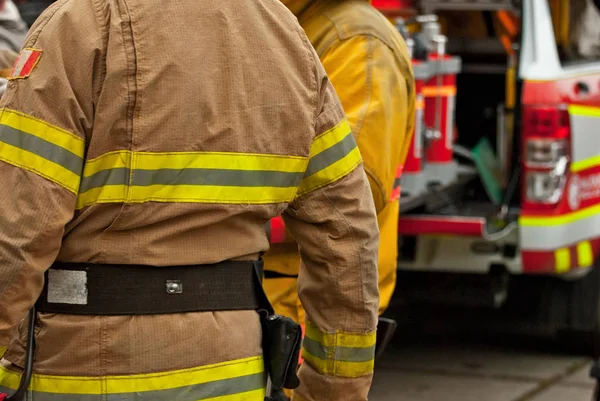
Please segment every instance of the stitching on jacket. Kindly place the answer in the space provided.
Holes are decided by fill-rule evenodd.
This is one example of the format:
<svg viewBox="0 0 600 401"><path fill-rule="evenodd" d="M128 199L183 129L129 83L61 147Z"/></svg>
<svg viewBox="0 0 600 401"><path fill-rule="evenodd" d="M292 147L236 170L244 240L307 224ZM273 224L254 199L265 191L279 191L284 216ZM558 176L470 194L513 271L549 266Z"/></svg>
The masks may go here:
<svg viewBox="0 0 600 401"><path fill-rule="evenodd" d="M365 84L366 89L365 92L365 99L355 126L353 130L353 133L358 144L361 130L366 116L371 103L371 99L373 90L373 80L374 58L374 41L372 38L368 38L367 43L367 50L365 68L366 83Z"/></svg>
<svg viewBox="0 0 600 401"><path fill-rule="evenodd" d="M92 95L93 97L94 111L103 87L103 82L105 81L107 72L107 62L106 62L108 51L109 24L108 19L103 13L102 5L108 7L105 1L91 0L96 16L97 25L102 44L102 52L100 65L102 69L95 81L101 83L96 89L94 81L93 86L93 91Z"/></svg>

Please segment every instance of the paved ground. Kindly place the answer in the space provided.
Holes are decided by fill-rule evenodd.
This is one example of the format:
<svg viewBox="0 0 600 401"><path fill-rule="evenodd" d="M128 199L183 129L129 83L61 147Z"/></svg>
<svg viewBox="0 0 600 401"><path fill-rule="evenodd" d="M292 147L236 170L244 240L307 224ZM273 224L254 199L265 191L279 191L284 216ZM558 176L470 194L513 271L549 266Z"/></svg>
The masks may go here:
<svg viewBox="0 0 600 401"><path fill-rule="evenodd" d="M556 346L534 338L503 334L494 332L483 335L463 335L468 331L457 331L454 326L445 331L437 327L434 334L426 332L414 332L412 327L404 326L385 356L377 362L376 375L370 397L370 401L591 401L594 384L588 377L590 363L587 358L559 351Z"/></svg>

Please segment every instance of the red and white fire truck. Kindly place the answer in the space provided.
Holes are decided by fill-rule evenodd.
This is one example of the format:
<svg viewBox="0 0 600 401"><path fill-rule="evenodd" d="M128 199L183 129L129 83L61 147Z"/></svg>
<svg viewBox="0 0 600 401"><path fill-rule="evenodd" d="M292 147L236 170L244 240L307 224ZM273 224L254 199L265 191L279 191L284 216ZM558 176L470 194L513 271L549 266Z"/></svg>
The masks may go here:
<svg viewBox="0 0 600 401"><path fill-rule="evenodd" d="M557 332L585 334L591 346L600 344L600 255L600 12L591 0L450 0L428 1L373 0L373 4L392 18L404 17L399 25L413 47L419 109L411 152L404 167L402 183L398 294L413 302L432 302L482 304L501 309L514 304Z"/></svg>

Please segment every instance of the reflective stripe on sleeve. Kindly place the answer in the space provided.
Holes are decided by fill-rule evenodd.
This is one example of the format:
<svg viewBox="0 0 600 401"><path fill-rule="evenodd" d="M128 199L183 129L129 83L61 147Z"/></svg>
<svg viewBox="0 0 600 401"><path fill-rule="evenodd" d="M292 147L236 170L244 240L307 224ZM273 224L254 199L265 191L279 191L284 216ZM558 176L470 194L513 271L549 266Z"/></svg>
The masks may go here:
<svg viewBox="0 0 600 401"><path fill-rule="evenodd" d="M2 109L0 119L0 160L18 167L32 172L56 183L74 193L78 192L85 148L84 140L76 135L33 117L13 110Z"/></svg>
<svg viewBox="0 0 600 401"><path fill-rule="evenodd" d="M363 376L373 372L376 340L376 333L372 332L363 334L339 332L333 333L325 333L321 331L313 324L309 322L306 326L302 355L304 359L320 373L325 375L346 377L353 378Z"/></svg>
<svg viewBox="0 0 600 401"><path fill-rule="evenodd" d="M191 369L142 375L99 377L50 376L34 374L29 388L35 401L99 401L107 399L130 400L146 399L160 401L194 401L201 400L222 401L234 401L242 399L249 401L263 401L265 396L265 377L262 357L254 357ZM19 384L20 375L0 366L0 392L13 393Z"/></svg>
<svg viewBox="0 0 600 401"><path fill-rule="evenodd" d="M281 203L291 201L294 197L309 160L304 157L233 153L200 152L156 153L120 151L106 154L86 162L77 207L81 208L97 203L125 202L129 203L160 202L185 202L208 203L252 204Z"/></svg>
<svg viewBox="0 0 600 401"><path fill-rule="evenodd" d="M361 155L354 138L347 120L343 121L331 129L320 135L314 141L310 153L310 160L298 192L299 196L334 182L353 171L362 161Z"/></svg>
<svg viewBox="0 0 600 401"><path fill-rule="evenodd" d="M0 359L3 356L6 351L7 347L5 346L0 346Z"/></svg>

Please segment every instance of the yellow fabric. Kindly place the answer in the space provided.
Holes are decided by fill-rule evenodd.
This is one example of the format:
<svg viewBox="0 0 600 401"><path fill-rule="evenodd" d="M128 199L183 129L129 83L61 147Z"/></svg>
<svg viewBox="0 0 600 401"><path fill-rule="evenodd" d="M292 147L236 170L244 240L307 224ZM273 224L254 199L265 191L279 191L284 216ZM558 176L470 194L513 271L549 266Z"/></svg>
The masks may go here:
<svg viewBox="0 0 600 401"><path fill-rule="evenodd" d="M282 0L290 10L296 14L309 39L317 51L328 75L342 103L364 162L376 206L380 231L379 272L380 314L388 307L396 283L397 233L399 202L390 200L398 165L405 161L410 144L415 108L415 100L410 59L403 40L393 26L366 1L354 0L343 2L332 2L321 0ZM291 278L265 280L265 290L275 308L276 312L304 322L304 312L296 295L296 280ZM275 244L265 256L265 269L288 275L298 275L300 260L296 248L285 244Z"/></svg>
<svg viewBox="0 0 600 401"><path fill-rule="evenodd" d="M34 374L29 389L42 400L45 393L93 396L109 394L128 398L128 394L143 392L152 392L155 399L160 400L175 399L196 387L196 391L200 391L200 386L218 388L224 381L257 376L257 384L261 384L264 369L262 356L232 361L185 370L138 375L103 377L65 376L54 376ZM263 387L255 388L235 394L219 396L210 399L225 401L229 400L233 401L242 399L250 401L263 400L265 393ZM0 365L0 386L15 390L20 383L21 375Z"/></svg>

